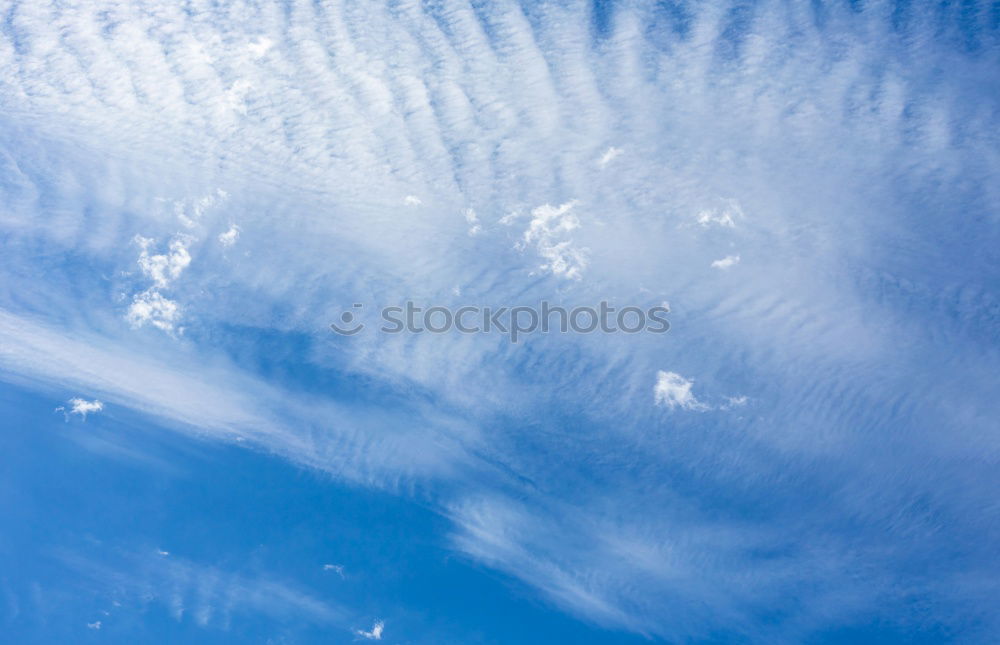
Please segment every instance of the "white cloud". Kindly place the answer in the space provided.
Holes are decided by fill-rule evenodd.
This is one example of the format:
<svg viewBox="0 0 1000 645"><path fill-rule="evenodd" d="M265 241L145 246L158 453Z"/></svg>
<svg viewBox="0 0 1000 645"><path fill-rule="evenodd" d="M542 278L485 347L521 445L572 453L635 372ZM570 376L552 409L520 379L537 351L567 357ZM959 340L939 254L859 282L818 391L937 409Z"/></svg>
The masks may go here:
<svg viewBox="0 0 1000 645"><path fill-rule="evenodd" d="M672 410L678 408L689 410L704 410L708 407L697 400L691 390L693 382L684 378L676 373L659 370L657 374L657 380L654 386L654 404L663 405Z"/></svg>
<svg viewBox="0 0 1000 645"><path fill-rule="evenodd" d="M162 254L150 254L149 250L156 240L136 235L135 241L141 248L138 264L143 274L152 279L157 287L165 287L174 280L190 265L191 258L187 248L192 239L187 236L179 236L170 241L168 251Z"/></svg>
<svg viewBox="0 0 1000 645"><path fill-rule="evenodd" d="M174 331L176 322L180 319L180 309L177 303L165 297L159 292L154 289L150 289L135 295L126 315L126 319L133 327L138 328L148 323L159 329L169 333Z"/></svg>
<svg viewBox="0 0 1000 645"><path fill-rule="evenodd" d="M500 225L508 226L514 223L518 219L523 215L517 211L512 211L502 217L499 221Z"/></svg>
<svg viewBox="0 0 1000 645"><path fill-rule="evenodd" d="M188 235L179 235L170 240L166 253L150 253L150 249L155 243L154 239L136 235L133 241L140 246L140 255L137 262L143 274L154 282L153 286L133 296L132 302L126 314L126 319L135 329L148 324L168 333L173 333L176 324L180 318L180 308L177 302L164 296L159 290L169 287L172 282L177 279L190 264L192 259L187 246L194 240ZM198 201L201 205L213 203L214 197L206 197ZM196 206L196 212L200 213L201 206ZM219 191L224 197L225 192Z"/></svg>
<svg viewBox="0 0 1000 645"><path fill-rule="evenodd" d="M230 247L234 245L239 237L241 228L233 223L227 231L219 235L218 238L219 242L225 247Z"/></svg>
<svg viewBox="0 0 1000 645"><path fill-rule="evenodd" d="M588 263L587 249L581 249L574 246L570 239L561 239L580 226L579 219L571 212L577 202L572 200L557 207L546 204L531 210L532 219L521 240L524 245L533 243L539 255L548 262L539 268L549 271L555 275L571 279L579 279Z"/></svg>
<svg viewBox="0 0 1000 645"><path fill-rule="evenodd" d="M408 206L417 206L422 204L422 200L418 197L414 195L407 195L404 199L404 204Z"/></svg>
<svg viewBox="0 0 1000 645"><path fill-rule="evenodd" d="M457 462L468 456L455 444L435 445L434 428L455 426L457 418L428 406L407 407L404 412L376 407L363 408L342 406L332 401L309 399L217 362L210 368L204 360L179 357L157 360L146 355L134 337L105 337L63 328L53 329L0 309L0 380L27 383L47 382L62 389L94 392L105 402L128 407L152 418L164 428L226 443L246 438L246 445L258 446L304 466L332 472L345 479L376 486L397 486L399 482L424 477L443 477L455 471ZM423 420L408 431L389 433L377 439L358 429L363 427L398 428L414 416ZM335 454L316 442L316 433L321 426L326 436L340 445ZM340 421L334 425L327 423L333 417Z"/></svg>
<svg viewBox="0 0 1000 645"><path fill-rule="evenodd" d="M712 226L718 226L726 228L734 228L736 225L736 221L744 217L742 209L739 203L734 199L728 199L719 207L700 211L697 217L697 223L705 228Z"/></svg>
<svg viewBox="0 0 1000 645"><path fill-rule="evenodd" d="M745 405L748 401L748 397L745 395L738 396L731 396L725 397L727 401L724 407L728 409L735 407L741 407Z"/></svg>
<svg viewBox="0 0 1000 645"><path fill-rule="evenodd" d="M264 37L260 37L246 45L247 49L254 59L259 59L266 55L268 51L272 48L274 43L270 38Z"/></svg>
<svg viewBox="0 0 1000 645"><path fill-rule="evenodd" d="M623 153L623 150L612 146L608 148L598 161L598 165L602 168L604 167Z"/></svg>
<svg viewBox="0 0 1000 645"><path fill-rule="evenodd" d="M72 398L66 403L70 406L68 410L63 406L56 408L56 411L63 411L67 419L71 415L79 415L85 421L88 414L101 412L105 405L99 400L88 401L81 398Z"/></svg>
<svg viewBox="0 0 1000 645"><path fill-rule="evenodd" d="M253 84L245 79L237 79L226 92L220 105L244 116L248 114L248 108L247 101L250 93L254 88Z"/></svg>
<svg viewBox="0 0 1000 645"><path fill-rule="evenodd" d="M470 236L474 236L481 232L481 227L479 223L479 219L474 209L469 208L465 211L464 215L466 222L470 224L470 228L468 229L468 233Z"/></svg>
<svg viewBox="0 0 1000 645"><path fill-rule="evenodd" d="M729 255L724 258L711 262L711 268L727 269L739 263L740 259L740 255Z"/></svg>
<svg viewBox="0 0 1000 645"><path fill-rule="evenodd" d="M324 564L322 568L325 571L335 571L342 579L344 576L344 569L343 565L333 564Z"/></svg>
<svg viewBox="0 0 1000 645"><path fill-rule="evenodd" d="M93 630L100 630L102 624L99 620L92 623L87 623L87 628Z"/></svg>
<svg viewBox="0 0 1000 645"><path fill-rule="evenodd" d="M180 200L174 202L174 212L179 221L187 228L193 228L208 209L227 200L229 196L227 192L218 188L214 194L209 194L190 201ZM252 86L247 80L237 80L221 96L217 106L224 114L226 110L234 110L246 115L246 97Z"/></svg>
<svg viewBox="0 0 1000 645"><path fill-rule="evenodd" d="M384 628L384 624L382 620L377 620L370 631L356 630L355 632L357 635L370 640L381 640Z"/></svg>

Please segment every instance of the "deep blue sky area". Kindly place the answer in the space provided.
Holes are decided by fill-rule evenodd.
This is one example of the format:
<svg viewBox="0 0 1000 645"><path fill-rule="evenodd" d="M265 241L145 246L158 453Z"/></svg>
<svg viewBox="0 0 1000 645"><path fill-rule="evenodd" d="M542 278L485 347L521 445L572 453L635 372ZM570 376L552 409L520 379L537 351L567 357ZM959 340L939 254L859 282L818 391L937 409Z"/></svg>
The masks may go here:
<svg viewBox="0 0 1000 645"><path fill-rule="evenodd" d="M1000 13L995 2L923 3L886 1L436 2L11 0L0 5L0 643L556 643L855 644L1000 642L1000 469ZM391 328L384 316L408 305L423 308L414 328Z"/></svg>
<svg viewBox="0 0 1000 645"><path fill-rule="evenodd" d="M277 618L250 606L212 610L204 624L198 616L233 592L230 586L252 589L261 581L294 581L297 592L336 608L337 618L367 628L377 615L417 635L397 642L449 642L494 643L548 641L639 643L646 639L574 621L534 598L520 584L448 551L440 536L448 531L445 521L421 504L343 484L253 451L195 441L179 446L163 441L154 422L128 411L89 419L86 427L66 425L59 413L52 414L49 397L5 385L1 396L4 422L2 483L4 518L2 560L6 640L18 643L129 641L158 642L352 642L351 634L330 634L330 624L313 624L294 615ZM149 595L176 597L186 610L180 615ZM148 577L134 588L120 578L138 569ZM101 630L80 631L79 625L101 621ZM214 581L204 587L193 572L207 574ZM323 570L324 564L338 564L344 571ZM397 609L386 613L386 602Z"/></svg>

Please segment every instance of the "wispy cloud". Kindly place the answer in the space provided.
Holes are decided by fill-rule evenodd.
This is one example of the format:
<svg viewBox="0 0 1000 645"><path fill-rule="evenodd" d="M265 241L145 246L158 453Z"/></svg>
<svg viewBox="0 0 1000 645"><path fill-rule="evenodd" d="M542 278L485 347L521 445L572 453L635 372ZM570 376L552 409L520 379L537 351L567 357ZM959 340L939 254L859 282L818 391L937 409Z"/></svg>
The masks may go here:
<svg viewBox="0 0 1000 645"><path fill-rule="evenodd" d="M456 421L431 409L393 412L381 408L368 410L338 406L335 402L301 398L219 363L210 368L201 362L191 363L176 359L172 362L140 357L124 342L52 331L38 323L0 310L0 376L7 380L30 379L64 387L83 387L101 394L102 402L83 402L84 408L109 401L157 417L158 421L181 432L228 442L246 438L249 445L262 446L296 462L374 486L379 479L389 488L417 475L434 478L448 475L465 450L456 438L444 439L437 448L429 449L419 427L408 433L405 420L417 415L427 420L427 430L454 426ZM365 429L377 426L396 429L374 444ZM325 427L321 441L311 429Z"/></svg>
<svg viewBox="0 0 1000 645"><path fill-rule="evenodd" d="M241 230L236 224L230 225L228 230L218 236L219 243L226 247L231 247L236 243L239 237Z"/></svg>
<svg viewBox="0 0 1000 645"><path fill-rule="evenodd" d="M57 407L55 411L63 411L67 420L72 415L79 415L84 422L88 414L100 412L104 409L104 405L100 400L96 400L89 401L82 398L75 397L67 401L68 409L63 406Z"/></svg>
<svg viewBox="0 0 1000 645"><path fill-rule="evenodd" d="M181 317L181 311L178 303L165 297L158 290L150 289L135 295L125 317L132 326L139 327L149 324L166 332L173 332Z"/></svg>
<svg viewBox="0 0 1000 645"><path fill-rule="evenodd" d="M138 264L143 274L153 281L153 286L133 296L132 302L127 311L126 318L133 327L140 327L148 323L161 330L169 333L174 331L176 323L180 320L181 311L178 303L165 297L161 292L180 276L191 263L191 256L187 248L193 238L181 234L170 241L167 252L159 254L151 254L150 249L156 241L152 239L136 235L135 242L140 248Z"/></svg>
<svg viewBox="0 0 1000 645"><path fill-rule="evenodd" d="M598 161L598 165L603 168L623 153L621 149L611 146L602 155Z"/></svg>
<svg viewBox="0 0 1000 645"><path fill-rule="evenodd" d="M155 244L155 240L136 235L135 242L140 247L140 254L138 264L143 274L152 280L155 286L159 288L167 287L171 282L177 279L190 264L191 258L187 248L191 241L190 237L181 235L171 240L165 253L150 253L150 248Z"/></svg>
<svg viewBox="0 0 1000 645"><path fill-rule="evenodd" d="M263 616L274 619L294 619L322 625L342 625L345 619L344 610L291 585L267 575L236 573L183 558L144 558L135 554L127 554L110 562L100 562L73 553L60 553L60 560L91 581L91 586L98 592L120 597L125 593L132 603L143 605L159 604L177 621L193 620L201 628L227 629L235 615ZM92 629L100 629L99 622Z"/></svg>
<svg viewBox="0 0 1000 645"><path fill-rule="evenodd" d="M994 394L995 260L984 249L995 238L997 101L990 91L998 44L986 5L906 6L758 3L614 5L600 30L591 11L567 4L406 4L361 9L294 0L277 9L265 3L222 13L179 4L102 7L87 3L13 2L7 12L0 52L6 120L0 166L5 289L0 290L0 377L44 388L71 388L134 409L188 435L244 443L364 485L419 493L450 509L457 490L514 491L521 503L470 503L452 517L463 553L517 576L570 612L617 627L687 641L727 634L767 642L801 642L845 624L872 624L872 608L895 606L904 625L990 625L996 560L977 545L992 519ZM549 337L515 350L483 338L402 337L335 344L321 334L335 305L359 294L390 301L420 294L513 301L669 298L677 315L670 338ZM363 403L338 401L336 392L306 396L291 373L365 385ZM685 414L713 402L710 392L748 392L755 415ZM294 358L266 374L233 367L224 352L273 366L276 342ZM220 261L232 220L254 233L238 239L242 262ZM754 256L750 267L731 254L710 264L741 277L738 287L705 268L722 248ZM124 322L171 331L148 340L121 328ZM663 366L697 364L697 383ZM958 550L978 571L939 556ZM458 220L472 204L477 222Z"/></svg>
<svg viewBox="0 0 1000 645"><path fill-rule="evenodd" d="M470 226L467 233L471 236L475 236L481 232L481 226L479 222L479 219L474 209L469 208L465 210L464 216L465 220Z"/></svg>
<svg viewBox="0 0 1000 645"><path fill-rule="evenodd" d="M724 270L736 265L740 262L740 255L729 255L722 259L716 260L711 263L711 267Z"/></svg>
<svg viewBox="0 0 1000 645"><path fill-rule="evenodd" d="M697 216L697 223L704 228L715 226L726 228L736 228L736 222L743 219L744 215L741 207L738 201L734 199L723 200L721 205L715 208L705 209L700 211Z"/></svg>
<svg viewBox="0 0 1000 645"><path fill-rule="evenodd" d="M692 391L693 382L675 373L660 370L657 374L657 378L653 390L655 404L664 406L672 410L676 408L687 410L703 410L708 409L706 405L697 400Z"/></svg>
<svg viewBox="0 0 1000 645"><path fill-rule="evenodd" d="M568 235L580 226L580 221L572 211L578 203L574 200L562 204L556 207L546 204L532 210L529 224L523 235L522 241L524 245L533 245L537 252L546 262L540 268L557 276L572 279L579 279L588 262L587 249L575 246Z"/></svg>
<svg viewBox="0 0 1000 645"><path fill-rule="evenodd" d="M383 621L377 620L369 631L359 630L354 631L360 637L370 640L381 640L384 629L384 625Z"/></svg>

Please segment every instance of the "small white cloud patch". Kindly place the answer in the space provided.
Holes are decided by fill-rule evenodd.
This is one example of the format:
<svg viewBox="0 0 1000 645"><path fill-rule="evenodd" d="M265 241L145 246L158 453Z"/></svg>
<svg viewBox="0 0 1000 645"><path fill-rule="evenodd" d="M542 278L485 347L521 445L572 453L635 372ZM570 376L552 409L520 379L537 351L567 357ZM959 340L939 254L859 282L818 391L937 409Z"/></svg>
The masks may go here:
<svg viewBox="0 0 1000 645"><path fill-rule="evenodd" d="M335 571L341 578L345 577L343 571L344 569L343 565L331 564L323 564L323 571Z"/></svg>
<svg viewBox="0 0 1000 645"><path fill-rule="evenodd" d="M167 252L158 254L149 252L156 240L139 236L134 239L141 249L138 264L143 274L153 281L153 286L135 295L126 315L126 320L135 328L148 324L169 333L173 332L176 323L180 317L180 308L176 302L163 296L160 290L168 287L190 265L191 257L187 247L193 239L188 236L180 235L170 241Z"/></svg>
<svg viewBox="0 0 1000 645"><path fill-rule="evenodd" d="M258 59L266 55L269 50L273 47L273 41L266 37L260 37L247 45L247 48L253 58Z"/></svg>
<svg viewBox="0 0 1000 645"><path fill-rule="evenodd" d="M420 198L414 195L408 195L403 199L404 205L411 206L418 206L422 204L422 202Z"/></svg>
<svg viewBox="0 0 1000 645"><path fill-rule="evenodd" d="M234 111L244 116L248 115L248 105L247 103L250 93L254 88L253 84L244 79L237 79L224 94L223 99L219 105L220 108Z"/></svg>
<svg viewBox="0 0 1000 645"><path fill-rule="evenodd" d="M174 212L180 222L187 228L193 228L208 209L227 200L229 195L226 191L218 189L214 195L210 194L193 201L189 204L184 201L174 201ZM218 106L219 110L233 109L246 111L245 98L252 86L248 82L237 80L224 95Z"/></svg>
<svg viewBox="0 0 1000 645"><path fill-rule="evenodd" d="M735 228L736 222L744 217L742 209L739 203L734 199L729 199L724 201L723 205L717 208L704 210L700 211L697 217L697 223L704 228L712 226L718 226L726 228Z"/></svg>
<svg viewBox="0 0 1000 645"><path fill-rule="evenodd" d="M657 379L654 389L654 404L659 405L664 405L671 409L679 408L689 410L704 410L708 407L699 401L691 391L693 382L684 378L677 373L660 370L657 374Z"/></svg>
<svg viewBox="0 0 1000 645"><path fill-rule="evenodd" d="M96 621L92 623L87 623L87 628L89 629L96 630L100 630L102 625L101 621Z"/></svg>
<svg viewBox="0 0 1000 645"><path fill-rule="evenodd" d="M574 247L571 240L559 239L580 226L579 220L571 211L577 203L574 199L557 207L546 204L531 210L532 219L522 238L522 246L534 243L539 255L548 262L539 268L552 272L555 275L571 279L579 279L588 262L587 250Z"/></svg>
<svg viewBox="0 0 1000 645"><path fill-rule="evenodd" d="M235 244L239 237L241 229L233 223L227 231L219 235L218 238L219 242L225 247L230 247Z"/></svg>
<svg viewBox="0 0 1000 645"><path fill-rule="evenodd" d="M468 229L468 233L470 236L474 236L481 232L481 227L479 224L479 220L475 210L470 208L466 210L464 215L466 222L470 224L470 228Z"/></svg>
<svg viewBox="0 0 1000 645"><path fill-rule="evenodd" d="M516 211L512 211L502 217L499 221L500 224L506 226L512 225L515 221L521 217L521 213Z"/></svg>
<svg viewBox="0 0 1000 645"><path fill-rule="evenodd" d="M741 407L745 405L748 401L748 397L744 395L739 396L732 396L726 397L727 403L723 406L725 410L726 409L730 409L736 407Z"/></svg>
<svg viewBox="0 0 1000 645"><path fill-rule="evenodd" d="M608 164L623 153L623 150L612 146L608 148L598 161L598 165L602 168Z"/></svg>
<svg viewBox="0 0 1000 645"><path fill-rule="evenodd" d="M138 264L143 274L152 279L157 287L165 287L173 280L179 277L191 262L191 257L187 249L190 239L186 236L179 236L170 241L168 252L163 254L150 254L149 249L156 240L136 235L135 241L141 248Z"/></svg>
<svg viewBox="0 0 1000 645"><path fill-rule="evenodd" d="M730 255L722 259L711 262L711 267L723 270L727 269L739 263L740 259L740 255Z"/></svg>
<svg viewBox="0 0 1000 645"><path fill-rule="evenodd" d="M71 415L78 415L85 421L88 414L97 413L103 410L104 404L98 400L88 401L82 398L75 397L67 401L68 409L64 406L57 407L55 411L62 411L66 419Z"/></svg>
<svg viewBox="0 0 1000 645"><path fill-rule="evenodd" d="M370 631L358 630L354 631L357 635L370 640L381 640L384 627L383 621L377 620Z"/></svg>
<svg viewBox="0 0 1000 645"><path fill-rule="evenodd" d="M127 321L136 329L148 323L166 332L172 332L180 316L180 310L177 303L164 297L160 292L150 289L135 296L126 316Z"/></svg>

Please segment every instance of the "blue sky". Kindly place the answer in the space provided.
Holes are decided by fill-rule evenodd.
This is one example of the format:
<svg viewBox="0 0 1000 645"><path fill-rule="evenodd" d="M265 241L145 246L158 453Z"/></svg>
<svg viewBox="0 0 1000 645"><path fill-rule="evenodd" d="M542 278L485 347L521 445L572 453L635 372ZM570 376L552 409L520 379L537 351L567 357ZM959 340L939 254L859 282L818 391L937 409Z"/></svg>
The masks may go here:
<svg viewBox="0 0 1000 645"><path fill-rule="evenodd" d="M768 2L498 3L136 2L6 2L0 7L0 628L9 642L514 643L991 643L999 638L1000 516L997 509L1000 336L1000 11L991 3ZM377 310L410 300L425 306L670 306L667 334L529 334L515 345L503 334L384 334L376 330ZM348 338L328 328L356 302L368 328Z"/></svg>

